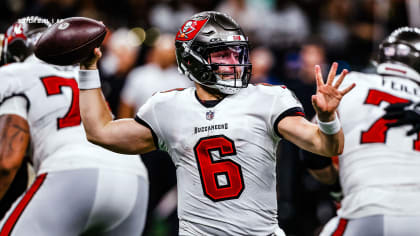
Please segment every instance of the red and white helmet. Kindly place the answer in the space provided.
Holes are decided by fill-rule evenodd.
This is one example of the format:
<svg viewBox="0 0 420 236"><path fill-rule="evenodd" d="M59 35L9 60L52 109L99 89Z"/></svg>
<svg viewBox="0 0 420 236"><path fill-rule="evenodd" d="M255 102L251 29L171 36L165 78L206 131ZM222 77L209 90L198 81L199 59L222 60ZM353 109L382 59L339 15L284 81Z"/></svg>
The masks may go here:
<svg viewBox="0 0 420 236"><path fill-rule="evenodd" d="M46 19L35 16L29 16L22 18L18 19L15 23L8 28L4 36L2 47L1 59L1 63L4 64L15 62L21 62L33 53L36 42L39 38L44 30L46 30L52 24Z"/></svg>

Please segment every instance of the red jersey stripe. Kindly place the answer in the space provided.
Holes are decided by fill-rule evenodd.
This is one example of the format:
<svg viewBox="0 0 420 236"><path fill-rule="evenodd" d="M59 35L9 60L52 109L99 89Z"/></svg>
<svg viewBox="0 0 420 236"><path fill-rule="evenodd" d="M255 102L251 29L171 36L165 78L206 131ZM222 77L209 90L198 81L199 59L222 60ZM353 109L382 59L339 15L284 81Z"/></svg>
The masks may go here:
<svg viewBox="0 0 420 236"><path fill-rule="evenodd" d="M336 229L332 235L333 236L342 236L344 234L348 221L347 219L343 219L341 217L338 225Z"/></svg>
<svg viewBox="0 0 420 236"><path fill-rule="evenodd" d="M6 236L10 235L17 221L28 204L40 187L44 181L46 177L47 173L45 173L38 176L32 185L27 191L21 200L11 214L5 223L2 229L1 228L0 236Z"/></svg>
<svg viewBox="0 0 420 236"><path fill-rule="evenodd" d="M302 112L296 112L296 115L303 116L304 116L306 115Z"/></svg>

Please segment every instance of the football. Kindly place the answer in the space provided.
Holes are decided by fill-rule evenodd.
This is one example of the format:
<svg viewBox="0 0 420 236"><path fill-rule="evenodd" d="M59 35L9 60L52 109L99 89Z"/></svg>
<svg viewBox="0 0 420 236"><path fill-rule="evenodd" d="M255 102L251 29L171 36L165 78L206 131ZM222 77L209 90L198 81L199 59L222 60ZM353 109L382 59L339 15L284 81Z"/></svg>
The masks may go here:
<svg viewBox="0 0 420 236"><path fill-rule="evenodd" d="M107 32L106 26L100 22L89 18L81 17L71 17L58 22L53 25L45 31L36 43L34 52L37 57L48 63L58 65L71 65L79 63L90 56L94 48L99 47L104 39Z"/></svg>

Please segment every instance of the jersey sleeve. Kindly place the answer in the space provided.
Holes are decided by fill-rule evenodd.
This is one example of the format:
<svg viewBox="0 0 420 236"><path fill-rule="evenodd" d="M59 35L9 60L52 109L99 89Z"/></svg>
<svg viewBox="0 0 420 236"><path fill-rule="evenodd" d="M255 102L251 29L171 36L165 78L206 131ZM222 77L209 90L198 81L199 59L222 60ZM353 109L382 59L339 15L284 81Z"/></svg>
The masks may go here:
<svg viewBox="0 0 420 236"><path fill-rule="evenodd" d="M152 97L148 99L146 103L142 106L139 109L135 117L135 120L142 125L147 127L151 130L155 144L157 149L166 150L167 149L165 143L163 142L162 135L157 117L155 111L158 100L157 96L152 96Z"/></svg>
<svg viewBox="0 0 420 236"><path fill-rule="evenodd" d="M17 76L16 71L20 71L20 68L15 64L11 64L0 68L0 115L11 114L18 115L25 119L27 119L30 104L27 97L22 91L22 87L19 83L20 80Z"/></svg>
<svg viewBox="0 0 420 236"><path fill-rule="evenodd" d="M4 66L0 68L0 104L11 97L22 93L22 86L20 86L19 82L20 80L16 77L14 69L19 69L17 68L16 68L12 65L7 65L9 66Z"/></svg>
<svg viewBox="0 0 420 236"><path fill-rule="evenodd" d="M293 92L285 87L277 86L276 85L278 92L273 101L272 108L270 112L269 121L273 128L274 132L278 137L282 137L277 128L279 122L283 119L288 116L305 116L303 107L299 100Z"/></svg>
<svg viewBox="0 0 420 236"><path fill-rule="evenodd" d="M0 116L3 115L8 115L12 114L17 115L27 120L28 117L29 103L26 97L25 96L15 95L17 96L12 96L5 98L1 104L0 102Z"/></svg>

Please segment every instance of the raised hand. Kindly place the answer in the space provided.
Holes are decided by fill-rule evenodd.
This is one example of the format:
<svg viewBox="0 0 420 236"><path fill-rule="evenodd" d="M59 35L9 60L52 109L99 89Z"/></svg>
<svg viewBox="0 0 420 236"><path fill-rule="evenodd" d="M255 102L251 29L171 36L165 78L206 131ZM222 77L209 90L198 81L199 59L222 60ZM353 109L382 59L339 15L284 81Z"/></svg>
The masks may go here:
<svg viewBox="0 0 420 236"><path fill-rule="evenodd" d="M333 120L335 117L335 112L343 96L355 87L355 82L340 92L338 89L345 77L348 72L346 69L342 71L334 85L333 84L334 78L336 74L338 63L334 62L332 65L327 78L327 82L325 84L323 81L320 65L315 66L315 70L317 89L315 95L312 95L312 104L318 116L319 120L325 122Z"/></svg>
<svg viewBox="0 0 420 236"><path fill-rule="evenodd" d="M96 70L97 68L97 63L100 58L101 58L102 54L100 48L95 48L92 52L91 56L80 63L80 69L85 70Z"/></svg>

